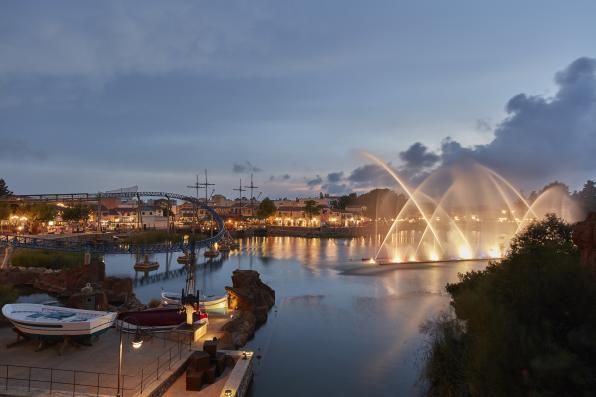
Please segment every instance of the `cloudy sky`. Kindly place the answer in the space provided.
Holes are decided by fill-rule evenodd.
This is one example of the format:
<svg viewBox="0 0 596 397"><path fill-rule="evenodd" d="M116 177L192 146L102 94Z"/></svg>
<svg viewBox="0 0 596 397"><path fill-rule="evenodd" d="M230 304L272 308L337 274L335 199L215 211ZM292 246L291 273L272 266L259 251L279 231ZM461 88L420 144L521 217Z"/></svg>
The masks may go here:
<svg viewBox="0 0 596 397"><path fill-rule="evenodd" d="M557 177L575 187L596 175L596 3L592 1L350 1L110 1L5 1L0 2L0 174L17 193L97 191L138 184L142 189L181 192L207 167L218 192L233 197L232 188L251 174L266 196L303 196L324 191L340 193L386 183L386 176L357 151L364 149L379 155L413 181L434 168L471 158L496 169L524 189L533 189Z"/></svg>

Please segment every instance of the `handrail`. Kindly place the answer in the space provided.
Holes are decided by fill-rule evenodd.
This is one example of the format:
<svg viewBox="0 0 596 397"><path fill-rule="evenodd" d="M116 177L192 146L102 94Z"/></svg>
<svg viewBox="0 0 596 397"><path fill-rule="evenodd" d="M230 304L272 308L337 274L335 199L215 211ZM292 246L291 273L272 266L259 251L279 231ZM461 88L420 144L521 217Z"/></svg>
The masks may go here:
<svg viewBox="0 0 596 397"><path fill-rule="evenodd" d="M146 254L165 252L185 251L193 246L197 248L205 248L223 239L225 232L225 223L218 213L208 205L196 198L182 194L165 192L118 192L116 193L82 193L52 194L16 195L0 198L0 202L29 201L59 201L68 199L74 196L83 198L89 201L93 201L105 198L165 197L193 203L207 211L217 223L218 233L209 238L193 242L189 242L146 244L123 244L103 242L99 243L91 241L80 242L15 235L6 235L0 236L0 247L11 245L15 248L41 249L67 251L84 251L92 253L111 254L132 254L139 253Z"/></svg>
<svg viewBox="0 0 596 397"><path fill-rule="evenodd" d="M32 384L45 384L46 388L41 390L48 390L50 395L54 392L69 393L70 388L66 390L57 390L54 386L71 386L72 396L76 395L77 388L93 388L98 397L101 390L110 390L116 392L118 388L114 385L102 384L100 380L110 377L114 379L119 375L115 373L97 372L93 371L53 368L0 363L0 382L4 381L4 385L0 383L0 389L7 390L17 388L26 388L29 393L34 389L39 390L39 387L33 387ZM134 375L122 374L123 381L121 389L124 393L132 396L143 393L148 385L159 378L167 370L171 370L173 364L182 360L182 353L186 347L186 341L179 337L176 341L171 341L177 343L156 356L156 361L142 368ZM77 381L77 374L85 374L96 378L97 382L93 384L82 381ZM55 372L72 374L72 381L56 379ZM48 377L41 379L33 376L36 371L45 371ZM25 373L23 376L9 374L11 369L18 369ZM25 386L10 386L10 381Z"/></svg>

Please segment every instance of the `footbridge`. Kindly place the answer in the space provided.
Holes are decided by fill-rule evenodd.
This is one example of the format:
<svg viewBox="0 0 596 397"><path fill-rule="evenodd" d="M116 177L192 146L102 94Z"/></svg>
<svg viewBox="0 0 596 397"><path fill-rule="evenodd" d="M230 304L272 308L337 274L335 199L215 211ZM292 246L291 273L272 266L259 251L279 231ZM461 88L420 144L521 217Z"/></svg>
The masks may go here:
<svg viewBox="0 0 596 397"><path fill-rule="evenodd" d="M46 238L33 236L7 235L0 236L0 247L52 250L104 254L145 254L193 250L210 246L223 238L225 233L224 221L210 206L193 197L175 193L151 192L121 192L99 193L66 193L50 194L16 195L0 198L0 202L13 203L58 202L75 202L90 201L97 202L103 199L126 198L131 199L145 197L153 197L180 200L192 203L208 212L217 224L218 232L214 236L201 240L184 239L184 241L153 244L125 244L117 242L99 241L88 240L84 241L78 241L67 239Z"/></svg>

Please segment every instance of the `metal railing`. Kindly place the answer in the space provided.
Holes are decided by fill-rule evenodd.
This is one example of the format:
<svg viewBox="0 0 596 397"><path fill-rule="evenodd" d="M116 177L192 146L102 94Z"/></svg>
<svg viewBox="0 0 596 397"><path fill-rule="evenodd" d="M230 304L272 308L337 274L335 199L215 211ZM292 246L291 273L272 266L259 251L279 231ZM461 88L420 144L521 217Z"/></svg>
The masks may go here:
<svg viewBox="0 0 596 397"><path fill-rule="evenodd" d="M35 391L50 395L70 395L101 396L117 394L117 374L100 372L7 364L0 364L0 390L9 391L14 390L31 392ZM146 366L140 368L136 374L121 374L121 391L123 397L131 397L144 392L151 383L159 380L178 363L186 357L186 353L191 350L192 339L185 334L173 332L176 337L175 345L171 346L158 355L153 362ZM167 339L163 338L166 344Z"/></svg>
<svg viewBox="0 0 596 397"><path fill-rule="evenodd" d="M7 391L16 389L29 392L36 391L41 391L49 393L49 395L55 394L88 395L94 395L98 396L108 394L116 394L116 374L78 370L71 370L41 367L27 366L8 364L0 364L0 384L1 388ZM128 387L124 384L123 391L130 392L134 391L134 388ZM122 378L134 378L134 376L126 375Z"/></svg>
<svg viewBox="0 0 596 397"><path fill-rule="evenodd" d="M81 199L90 200L96 200L106 198L165 197L190 202L208 212L216 222L218 231L213 237L194 242L169 243L161 244L121 244L111 243L64 241L53 239L47 239L35 237L27 237L15 235L0 236L0 247L10 245L16 248L45 249L68 251L85 251L93 253L114 254L149 253L183 251L192 247L201 248L210 246L224 237L225 231L224 221L215 210L196 198L180 194L164 192L121 192L119 193L86 193L35 195L15 195L4 198L0 198L0 202L22 201L26 202L57 201L67 197L75 196Z"/></svg>

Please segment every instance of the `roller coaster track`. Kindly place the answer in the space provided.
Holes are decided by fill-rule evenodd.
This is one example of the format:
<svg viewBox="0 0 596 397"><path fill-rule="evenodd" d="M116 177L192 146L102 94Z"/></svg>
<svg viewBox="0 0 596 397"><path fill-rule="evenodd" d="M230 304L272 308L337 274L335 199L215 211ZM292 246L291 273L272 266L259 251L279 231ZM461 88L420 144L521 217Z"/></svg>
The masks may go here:
<svg viewBox="0 0 596 397"><path fill-rule="evenodd" d="M179 200L193 203L208 212L216 222L218 231L214 236L203 240L174 242L154 244L124 244L116 242L94 241L77 241L60 239L14 235L6 235L0 236L0 247L12 246L14 248L38 249L105 254L145 254L191 250L210 246L224 237L225 232L223 219L210 207L193 197L176 193L160 192L117 192L115 193L71 193L51 194L17 195L1 198L0 202L18 203L47 202L92 201L97 201L102 199L150 197L156 197Z"/></svg>

